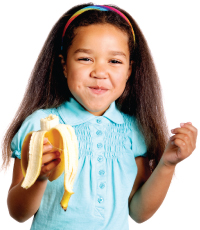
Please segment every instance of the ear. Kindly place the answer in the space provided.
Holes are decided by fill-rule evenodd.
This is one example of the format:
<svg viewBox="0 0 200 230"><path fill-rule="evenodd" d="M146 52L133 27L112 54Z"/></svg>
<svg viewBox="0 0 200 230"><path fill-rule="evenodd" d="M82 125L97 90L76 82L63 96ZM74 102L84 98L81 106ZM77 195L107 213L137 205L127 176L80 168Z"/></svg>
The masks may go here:
<svg viewBox="0 0 200 230"><path fill-rule="evenodd" d="M61 60L61 63L63 68L63 72L66 77L67 75L67 68L66 63L64 59L63 55L60 54L59 56Z"/></svg>
<svg viewBox="0 0 200 230"><path fill-rule="evenodd" d="M130 76L131 76L132 70L133 61L131 61L129 67L128 71L127 82Z"/></svg>

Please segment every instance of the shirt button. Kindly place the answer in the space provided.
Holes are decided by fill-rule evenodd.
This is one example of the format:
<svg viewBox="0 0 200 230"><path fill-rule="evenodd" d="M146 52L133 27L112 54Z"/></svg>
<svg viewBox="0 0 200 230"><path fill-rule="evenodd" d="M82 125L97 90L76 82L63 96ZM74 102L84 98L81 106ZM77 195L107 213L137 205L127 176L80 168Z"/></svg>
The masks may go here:
<svg viewBox="0 0 200 230"><path fill-rule="evenodd" d="M102 183L98 186L102 189L105 188L105 183Z"/></svg>
<svg viewBox="0 0 200 230"><path fill-rule="evenodd" d="M96 121L99 125L100 123L101 125L102 121L101 119L97 119Z"/></svg>
<svg viewBox="0 0 200 230"><path fill-rule="evenodd" d="M97 148L102 148L103 146L103 144L102 143L98 143L97 146Z"/></svg>
<svg viewBox="0 0 200 230"><path fill-rule="evenodd" d="M105 171L104 170L100 170L99 173L99 175L103 176L105 173Z"/></svg>
<svg viewBox="0 0 200 230"><path fill-rule="evenodd" d="M98 202L101 203L103 202L103 198L101 196L99 199L98 197Z"/></svg>
<svg viewBox="0 0 200 230"><path fill-rule="evenodd" d="M96 133L98 136L101 135L102 135L102 131L98 130Z"/></svg>
<svg viewBox="0 0 200 230"><path fill-rule="evenodd" d="M104 161L103 160L103 156L98 156L97 160L100 162Z"/></svg>

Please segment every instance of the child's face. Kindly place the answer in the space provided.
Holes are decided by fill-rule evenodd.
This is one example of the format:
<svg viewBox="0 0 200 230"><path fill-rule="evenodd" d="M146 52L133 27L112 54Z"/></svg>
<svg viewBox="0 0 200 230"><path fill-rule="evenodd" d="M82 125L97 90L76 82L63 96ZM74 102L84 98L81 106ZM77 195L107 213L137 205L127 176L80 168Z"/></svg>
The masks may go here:
<svg viewBox="0 0 200 230"><path fill-rule="evenodd" d="M131 73L130 56L128 44L128 35L110 24L98 24L84 27L79 27L76 31L77 33L68 51L66 63L63 65L64 73L67 78L68 86L73 96L87 111L97 116L102 115L108 108L113 101L120 97L125 88L126 82Z"/></svg>

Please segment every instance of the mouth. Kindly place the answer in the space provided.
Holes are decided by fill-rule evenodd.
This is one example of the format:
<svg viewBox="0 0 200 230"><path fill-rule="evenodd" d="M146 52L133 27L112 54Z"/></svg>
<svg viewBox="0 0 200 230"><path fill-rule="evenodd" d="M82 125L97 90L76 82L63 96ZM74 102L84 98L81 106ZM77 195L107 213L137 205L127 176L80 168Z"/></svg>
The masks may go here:
<svg viewBox="0 0 200 230"><path fill-rule="evenodd" d="M97 94L103 94L108 91L108 89L104 87L96 86L91 86L89 87L88 87L92 93Z"/></svg>

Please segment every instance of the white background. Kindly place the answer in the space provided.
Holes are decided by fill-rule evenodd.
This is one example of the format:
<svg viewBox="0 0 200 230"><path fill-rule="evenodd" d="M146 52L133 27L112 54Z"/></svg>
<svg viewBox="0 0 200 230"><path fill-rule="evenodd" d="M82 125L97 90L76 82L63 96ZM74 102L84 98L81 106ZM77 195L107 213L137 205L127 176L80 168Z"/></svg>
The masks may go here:
<svg viewBox="0 0 200 230"><path fill-rule="evenodd" d="M166 1L153 0L121 1L117 0L105 1L100 1L96 0L96 4L113 3L128 11L136 20L141 28L147 40L151 50L161 82L164 100L164 105L168 122L169 129L178 127L180 123L190 121L199 129L200 107L199 101L200 97L199 81L200 75L199 65L200 57L200 26L199 1L170 0ZM59 17L72 6L84 2L76 0L70 1L64 0L45 0L23 1L8 0L0 2L0 96L1 104L0 127L0 138L2 141L3 136L17 109L22 98L29 77L40 50L50 30ZM149 229L160 230L189 229L196 230L200 229L199 217L200 213L199 208L200 205L199 166L200 161L199 144L198 140L196 149L190 157L179 164L176 168L176 175L173 179L166 198L160 208L152 218L144 223L138 225L129 217L130 229L144 230ZM0 229L15 229L26 230L30 228L32 219L24 223L19 223L12 219L9 215L6 202L8 190L11 182L13 161L7 171L0 173L1 190L0 195Z"/></svg>

